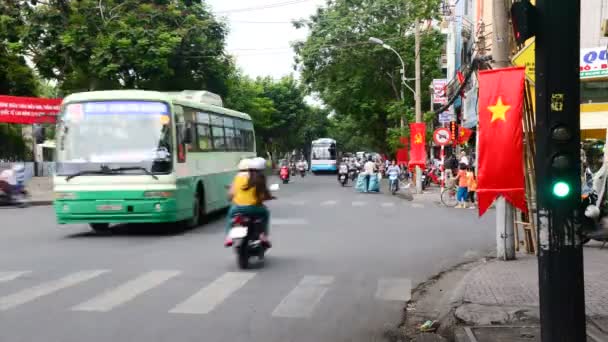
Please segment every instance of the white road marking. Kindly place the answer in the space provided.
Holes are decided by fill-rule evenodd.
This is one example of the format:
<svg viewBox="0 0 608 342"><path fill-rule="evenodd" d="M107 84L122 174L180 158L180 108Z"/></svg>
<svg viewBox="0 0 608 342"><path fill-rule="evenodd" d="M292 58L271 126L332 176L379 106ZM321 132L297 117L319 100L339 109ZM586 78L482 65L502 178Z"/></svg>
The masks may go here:
<svg viewBox="0 0 608 342"><path fill-rule="evenodd" d="M41 284L12 294L4 297L0 297L0 310L7 310L32 301L40 297L45 296L57 291L70 287L97 277L102 274L108 272L108 270L91 270L73 273L60 279Z"/></svg>
<svg viewBox="0 0 608 342"><path fill-rule="evenodd" d="M307 220L299 218L287 219L283 219L279 218L275 219L271 218L270 221L271 225L307 225L309 222Z"/></svg>
<svg viewBox="0 0 608 342"><path fill-rule="evenodd" d="M394 207L395 205L395 203L391 202L384 202L386 203L382 203L381 206L384 207Z"/></svg>
<svg viewBox="0 0 608 342"><path fill-rule="evenodd" d="M205 287L169 311L170 313L193 314L206 314L212 311L233 293L242 287L257 274L253 273L246 273L228 272Z"/></svg>
<svg viewBox="0 0 608 342"><path fill-rule="evenodd" d="M333 200L329 200L327 201L321 202L320 206L332 206L337 204L337 201Z"/></svg>
<svg viewBox="0 0 608 342"><path fill-rule="evenodd" d="M0 283L9 281L14 280L26 274L31 273L31 271L8 271L4 272L0 272Z"/></svg>
<svg viewBox="0 0 608 342"><path fill-rule="evenodd" d="M88 311L107 312L120 305L132 300L139 295L158 286L181 273L180 271L151 271L140 276L102 294L72 308L75 311Z"/></svg>
<svg viewBox="0 0 608 342"><path fill-rule="evenodd" d="M412 284L410 279L402 278L385 278L378 280L377 290L375 296L379 299L389 301L407 301L411 299Z"/></svg>
<svg viewBox="0 0 608 342"><path fill-rule="evenodd" d="M357 207L361 207L366 205L367 203L368 202L360 201L353 201L352 204L352 206Z"/></svg>
<svg viewBox="0 0 608 342"><path fill-rule="evenodd" d="M330 276L305 276L300 282L280 303L275 309L271 315L276 317L299 318L305 318L311 316L315 308L328 290L330 285L334 282L334 277Z"/></svg>
<svg viewBox="0 0 608 342"><path fill-rule="evenodd" d="M414 203L411 204L412 208L423 208L425 207L424 204Z"/></svg>

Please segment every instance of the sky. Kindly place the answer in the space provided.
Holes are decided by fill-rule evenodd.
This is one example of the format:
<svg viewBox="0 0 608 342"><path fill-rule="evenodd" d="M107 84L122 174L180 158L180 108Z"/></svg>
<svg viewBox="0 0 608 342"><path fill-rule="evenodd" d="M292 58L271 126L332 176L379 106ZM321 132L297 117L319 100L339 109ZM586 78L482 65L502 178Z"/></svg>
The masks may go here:
<svg viewBox="0 0 608 342"><path fill-rule="evenodd" d="M297 74L294 70L294 54L290 44L292 42L305 39L307 32L306 28L295 29L290 22L297 19L307 19L311 15L315 13L317 8L325 3L325 0L205 0L217 16L228 23L229 29L227 40L227 52L236 57L238 67L251 77L264 76L270 76L277 79L281 77L292 73Z"/></svg>

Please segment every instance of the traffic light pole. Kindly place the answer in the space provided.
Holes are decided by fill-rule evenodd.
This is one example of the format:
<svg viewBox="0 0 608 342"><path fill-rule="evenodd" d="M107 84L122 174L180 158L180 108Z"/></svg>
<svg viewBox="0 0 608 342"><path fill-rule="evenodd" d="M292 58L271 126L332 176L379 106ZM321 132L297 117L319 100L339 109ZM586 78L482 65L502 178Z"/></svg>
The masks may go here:
<svg viewBox="0 0 608 342"><path fill-rule="evenodd" d="M580 0L537 0L536 69L536 161L538 238L539 284L541 331L541 342L586 342L583 259L583 253L576 216L577 209L580 204L580 96L579 82L580 24Z"/></svg>

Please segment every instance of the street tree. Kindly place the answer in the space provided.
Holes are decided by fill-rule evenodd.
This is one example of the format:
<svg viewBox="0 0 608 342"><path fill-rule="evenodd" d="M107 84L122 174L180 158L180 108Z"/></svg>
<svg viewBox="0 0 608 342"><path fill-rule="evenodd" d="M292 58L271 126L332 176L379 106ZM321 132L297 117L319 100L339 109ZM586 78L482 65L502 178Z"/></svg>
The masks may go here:
<svg viewBox="0 0 608 342"><path fill-rule="evenodd" d="M77 1L57 0L39 1L18 1L25 26L21 39L22 50L30 57L43 78L57 80L64 93L82 90L95 90L129 88L163 90L194 89L205 89L224 95L227 91L226 78L233 69L233 63L224 51L227 30L225 25L216 19L204 2L187 0L81 0Z"/></svg>
<svg viewBox="0 0 608 342"><path fill-rule="evenodd" d="M394 138L388 129L399 125L399 115L395 115L395 107L399 107L402 113L414 104L414 95L406 89L403 104L400 99L400 63L395 55L377 46L368 43L368 38L374 36L382 39L400 53L406 63L406 76L414 77L414 48L413 25L424 19L431 19L436 16L440 1L416 0L405 2L401 0L330 0L308 20L296 22L296 27L308 26L310 33L306 40L293 45L297 53L296 62L301 70L303 82L308 86L308 90L319 93L320 98L343 120L334 122L349 124L350 136L365 136L372 148L382 151L389 151L389 144ZM422 73L422 84L430 84L431 80L441 76L440 58L444 40L442 34L429 23L423 30L420 55L423 62ZM423 108L428 108L428 89L422 89ZM408 122L412 122L414 118L407 117Z"/></svg>

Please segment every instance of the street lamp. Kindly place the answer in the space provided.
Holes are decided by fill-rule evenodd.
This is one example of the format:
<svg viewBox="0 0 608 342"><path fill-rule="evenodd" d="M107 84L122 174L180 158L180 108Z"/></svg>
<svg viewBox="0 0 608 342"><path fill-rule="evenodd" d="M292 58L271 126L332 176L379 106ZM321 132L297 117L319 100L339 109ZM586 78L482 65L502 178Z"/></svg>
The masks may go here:
<svg viewBox="0 0 608 342"><path fill-rule="evenodd" d="M391 51L397 55L402 66L401 71L401 80L402 84L401 91L401 98L404 103L404 86L408 88L413 93L416 103L416 122L421 122L420 101L419 94L406 83L407 79L405 77L405 64L400 54L389 45L379 38L369 37L368 42L379 45L386 49ZM420 89L419 82L420 77L419 66L419 59L418 36L418 27L416 24L416 48L416 91ZM417 193L422 193L422 173L420 167L416 165L416 187ZM403 117L401 117L401 129L403 129L405 124L404 123Z"/></svg>
<svg viewBox="0 0 608 342"><path fill-rule="evenodd" d="M414 95L415 97L416 93L406 82L407 80L405 76L405 64L400 54L393 48L382 40L378 38L373 37L369 37L368 41L371 43L379 45L383 47L383 48L391 51L397 55L402 66L401 71L401 77L402 85L408 88ZM403 89L402 87L401 98L404 102L404 98Z"/></svg>

